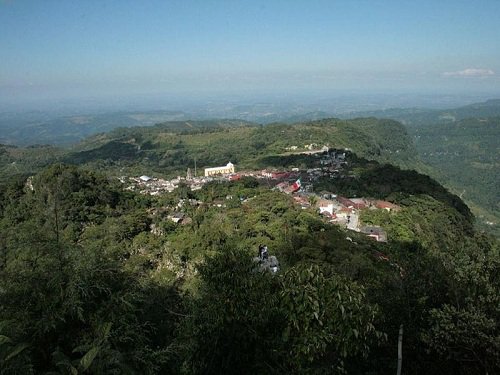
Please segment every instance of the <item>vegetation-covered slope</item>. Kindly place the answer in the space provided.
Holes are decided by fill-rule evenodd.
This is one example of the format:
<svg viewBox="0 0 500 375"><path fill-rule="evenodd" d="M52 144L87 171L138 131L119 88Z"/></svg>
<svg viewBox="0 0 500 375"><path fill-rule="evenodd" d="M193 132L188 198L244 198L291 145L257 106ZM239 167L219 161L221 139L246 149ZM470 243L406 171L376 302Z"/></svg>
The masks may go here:
<svg viewBox="0 0 500 375"><path fill-rule="evenodd" d="M482 221L496 222L497 232L500 221L500 150L499 146L500 134L500 117L484 119L468 119L448 124L421 126L412 130L416 147L422 160L434 168L433 176L449 187L466 201L471 204L477 214L484 217Z"/></svg>
<svg viewBox="0 0 500 375"><path fill-rule="evenodd" d="M256 160L264 156L286 153L293 145L304 151L304 145L315 144L317 148L327 145L340 148L349 148L361 155L368 158L410 167L417 163L414 157L415 153L410 139L404 129L399 123L389 120L363 119L349 120L327 119L318 121L291 125L273 124L265 126L249 125L237 121L229 122L220 122L220 126L203 126L206 122L198 122L196 127L182 131L171 127L171 123L145 128L118 129L106 135L97 136L88 140L80 146L83 151L71 153L66 160L73 163L105 163L127 169L131 166L137 174L142 172L166 174L183 173L187 167L193 168L195 158L199 168L223 164L230 160L241 167L251 167L255 165Z"/></svg>
<svg viewBox="0 0 500 375"><path fill-rule="evenodd" d="M352 116L366 115L373 116L380 118L390 118L402 122L413 139L420 160L431 168L427 168L422 165L415 165L416 169L432 176L461 197L470 205L483 228L498 235L500 230L499 202L500 190L499 170L500 110L500 100L496 99L447 110L433 110L422 108L394 109L357 113Z"/></svg>
<svg viewBox="0 0 500 375"><path fill-rule="evenodd" d="M16 175L21 175L26 176L37 172L42 168L59 160L65 155L67 154L67 151L51 146L41 146L21 147L2 145L0 145L0 182L8 179Z"/></svg>
<svg viewBox="0 0 500 375"><path fill-rule="evenodd" d="M195 193L180 189L157 198L130 193L102 174L60 164L38 173L27 186L24 179L12 179L0 190L0 370L4 373L113 373L234 374L347 373L351 374L388 373L395 372L397 339L400 323L405 327L403 371L409 374L470 374L495 373L500 367L499 326L498 248L494 242L474 232L471 219L460 207L459 201L427 177L355 158L353 162L362 175L351 178L353 195L367 194L395 201L403 208L398 213L366 217L375 224L387 224L391 235L389 244L375 242L364 236L327 223L313 210L300 210L289 196L270 190L249 177L233 183L211 183ZM265 243L281 263L278 274L261 272L253 261L259 243ZM174 225L168 215L180 209L192 219L184 225ZM307 155L302 161L310 168L317 159ZM179 209L179 200L188 198L203 202L192 205L185 200Z"/></svg>
<svg viewBox="0 0 500 375"><path fill-rule="evenodd" d="M290 125L276 124L261 126L237 120L183 121L165 123L150 127L119 128L109 133L97 135L87 139L70 150L62 150L51 147L19 148L3 146L1 153L1 175L4 179L14 173L32 174L42 166L61 161L76 164L87 165L91 168L104 168L115 174L170 176L183 175L189 166L194 172L195 160L199 171L208 166L222 165L231 160L239 168L265 168L268 156L304 151L304 145L316 144L318 148L326 144L333 147L348 148L367 158L415 169L433 176L464 198L471 206L485 228L495 231L496 226L488 225L484 222L498 222L497 212L498 178L497 168L498 150L495 144L498 137L498 119L466 121L455 124L443 124L439 127L425 126L409 128L421 157L426 163L420 162L416 151L403 127L395 121L367 118L351 120L328 119ZM474 131L464 129L473 125ZM298 150L289 150L293 146L297 146Z"/></svg>
<svg viewBox="0 0 500 375"><path fill-rule="evenodd" d="M304 146L313 144L314 149L326 145L339 148L349 148L367 158L411 168L418 165L411 140L401 124L390 120L371 119L346 120L330 119L290 125L276 124L261 126L238 120L225 120L170 122L150 127L121 128L91 137L70 149L64 150L48 146L23 148L10 146L2 146L0 157L1 176L5 177L15 173L33 173L41 166L60 161L75 164L85 164L93 168L103 168L124 174L146 174L169 175L184 174L188 167L194 168L195 159L199 168L224 164L231 160L241 168L260 165L259 159L266 156L286 153L308 151ZM291 151L292 145L298 148Z"/></svg>

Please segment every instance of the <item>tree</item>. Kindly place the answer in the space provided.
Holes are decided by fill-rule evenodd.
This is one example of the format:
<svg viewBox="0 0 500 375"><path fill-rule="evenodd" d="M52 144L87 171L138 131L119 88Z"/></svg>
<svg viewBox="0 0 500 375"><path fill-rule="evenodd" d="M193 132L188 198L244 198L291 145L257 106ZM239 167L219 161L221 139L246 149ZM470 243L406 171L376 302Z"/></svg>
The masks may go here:
<svg viewBox="0 0 500 375"><path fill-rule="evenodd" d="M316 205L318 201L318 199L316 195L309 195L308 198L309 203L313 209Z"/></svg>
<svg viewBox="0 0 500 375"><path fill-rule="evenodd" d="M239 374L272 373L274 368L279 369L280 363L276 357L276 342L281 341L282 317L279 310L277 290L279 285L276 278L271 274L259 272L257 264L253 263L249 254L228 244L212 257L207 257L204 264L199 267L201 282L197 297L192 302L191 314L184 322L182 341L186 346L184 365L185 372L191 374Z"/></svg>
<svg viewBox="0 0 500 375"><path fill-rule="evenodd" d="M310 367L318 369L322 368L330 372L342 372L344 358L368 355L370 345L374 339L380 339L384 336L374 328L373 323L378 310L367 302L363 288L355 283L328 270L316 265L299 264L286 272L282 278L280 295L282 308L287 317L287 324L283 336L288 352L291 363L298 373Z"/></svg>

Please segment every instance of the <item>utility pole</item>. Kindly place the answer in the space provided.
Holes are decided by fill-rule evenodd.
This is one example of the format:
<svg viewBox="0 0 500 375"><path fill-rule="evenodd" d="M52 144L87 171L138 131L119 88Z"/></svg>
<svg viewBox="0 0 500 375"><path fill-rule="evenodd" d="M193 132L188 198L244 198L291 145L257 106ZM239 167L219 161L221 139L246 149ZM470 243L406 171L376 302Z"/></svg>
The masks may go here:
<svg viewBox="0 0 500 375"><path fill-rule="evenodd" d="M398 356L397 371L397 375L401 375L402 363L402 352L403 332L403 324L401 324L399 329L398 346Z"/></svg>
<svg viewBox="0 0 500 375"><path fill-rule="evenodd" d="M197 170L196 161L196 156L194 159L194 175L196 178L197 174Z"/></svg>

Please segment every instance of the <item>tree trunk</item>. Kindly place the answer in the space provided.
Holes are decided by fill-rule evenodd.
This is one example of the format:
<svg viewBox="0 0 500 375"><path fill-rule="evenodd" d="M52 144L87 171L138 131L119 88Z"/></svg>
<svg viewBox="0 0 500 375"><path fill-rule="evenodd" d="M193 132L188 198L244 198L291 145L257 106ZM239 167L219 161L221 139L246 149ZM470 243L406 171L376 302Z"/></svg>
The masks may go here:
<svg viewBox="0 0 500 375"><path fill-rule="evenodd" d="M402 363L402 353L403 333L403 324L401 324L399 329L398 346L398 356L397 371L397 375L401 375Z"/></svg>

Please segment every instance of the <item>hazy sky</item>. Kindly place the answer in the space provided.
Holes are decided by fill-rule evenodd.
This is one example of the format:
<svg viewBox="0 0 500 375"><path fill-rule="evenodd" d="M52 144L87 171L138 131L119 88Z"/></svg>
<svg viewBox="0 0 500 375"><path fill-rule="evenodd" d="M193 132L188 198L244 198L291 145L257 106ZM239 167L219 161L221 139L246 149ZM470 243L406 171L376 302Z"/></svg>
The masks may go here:
<svg viewBox="0 0 500 375"><path fill-rule="evenodd" d="M291 91L310 90L376 90L446 92L466 92L470 91L500 93L500 1L416 1L354 1L316 1L312 0L260 1L171 1L167 0L157 1L100 1L0 0L0 100L23 99L34 95L48 98L151 93L158 92L173 93L185 91L215 92L257 90Z"/></svg>

